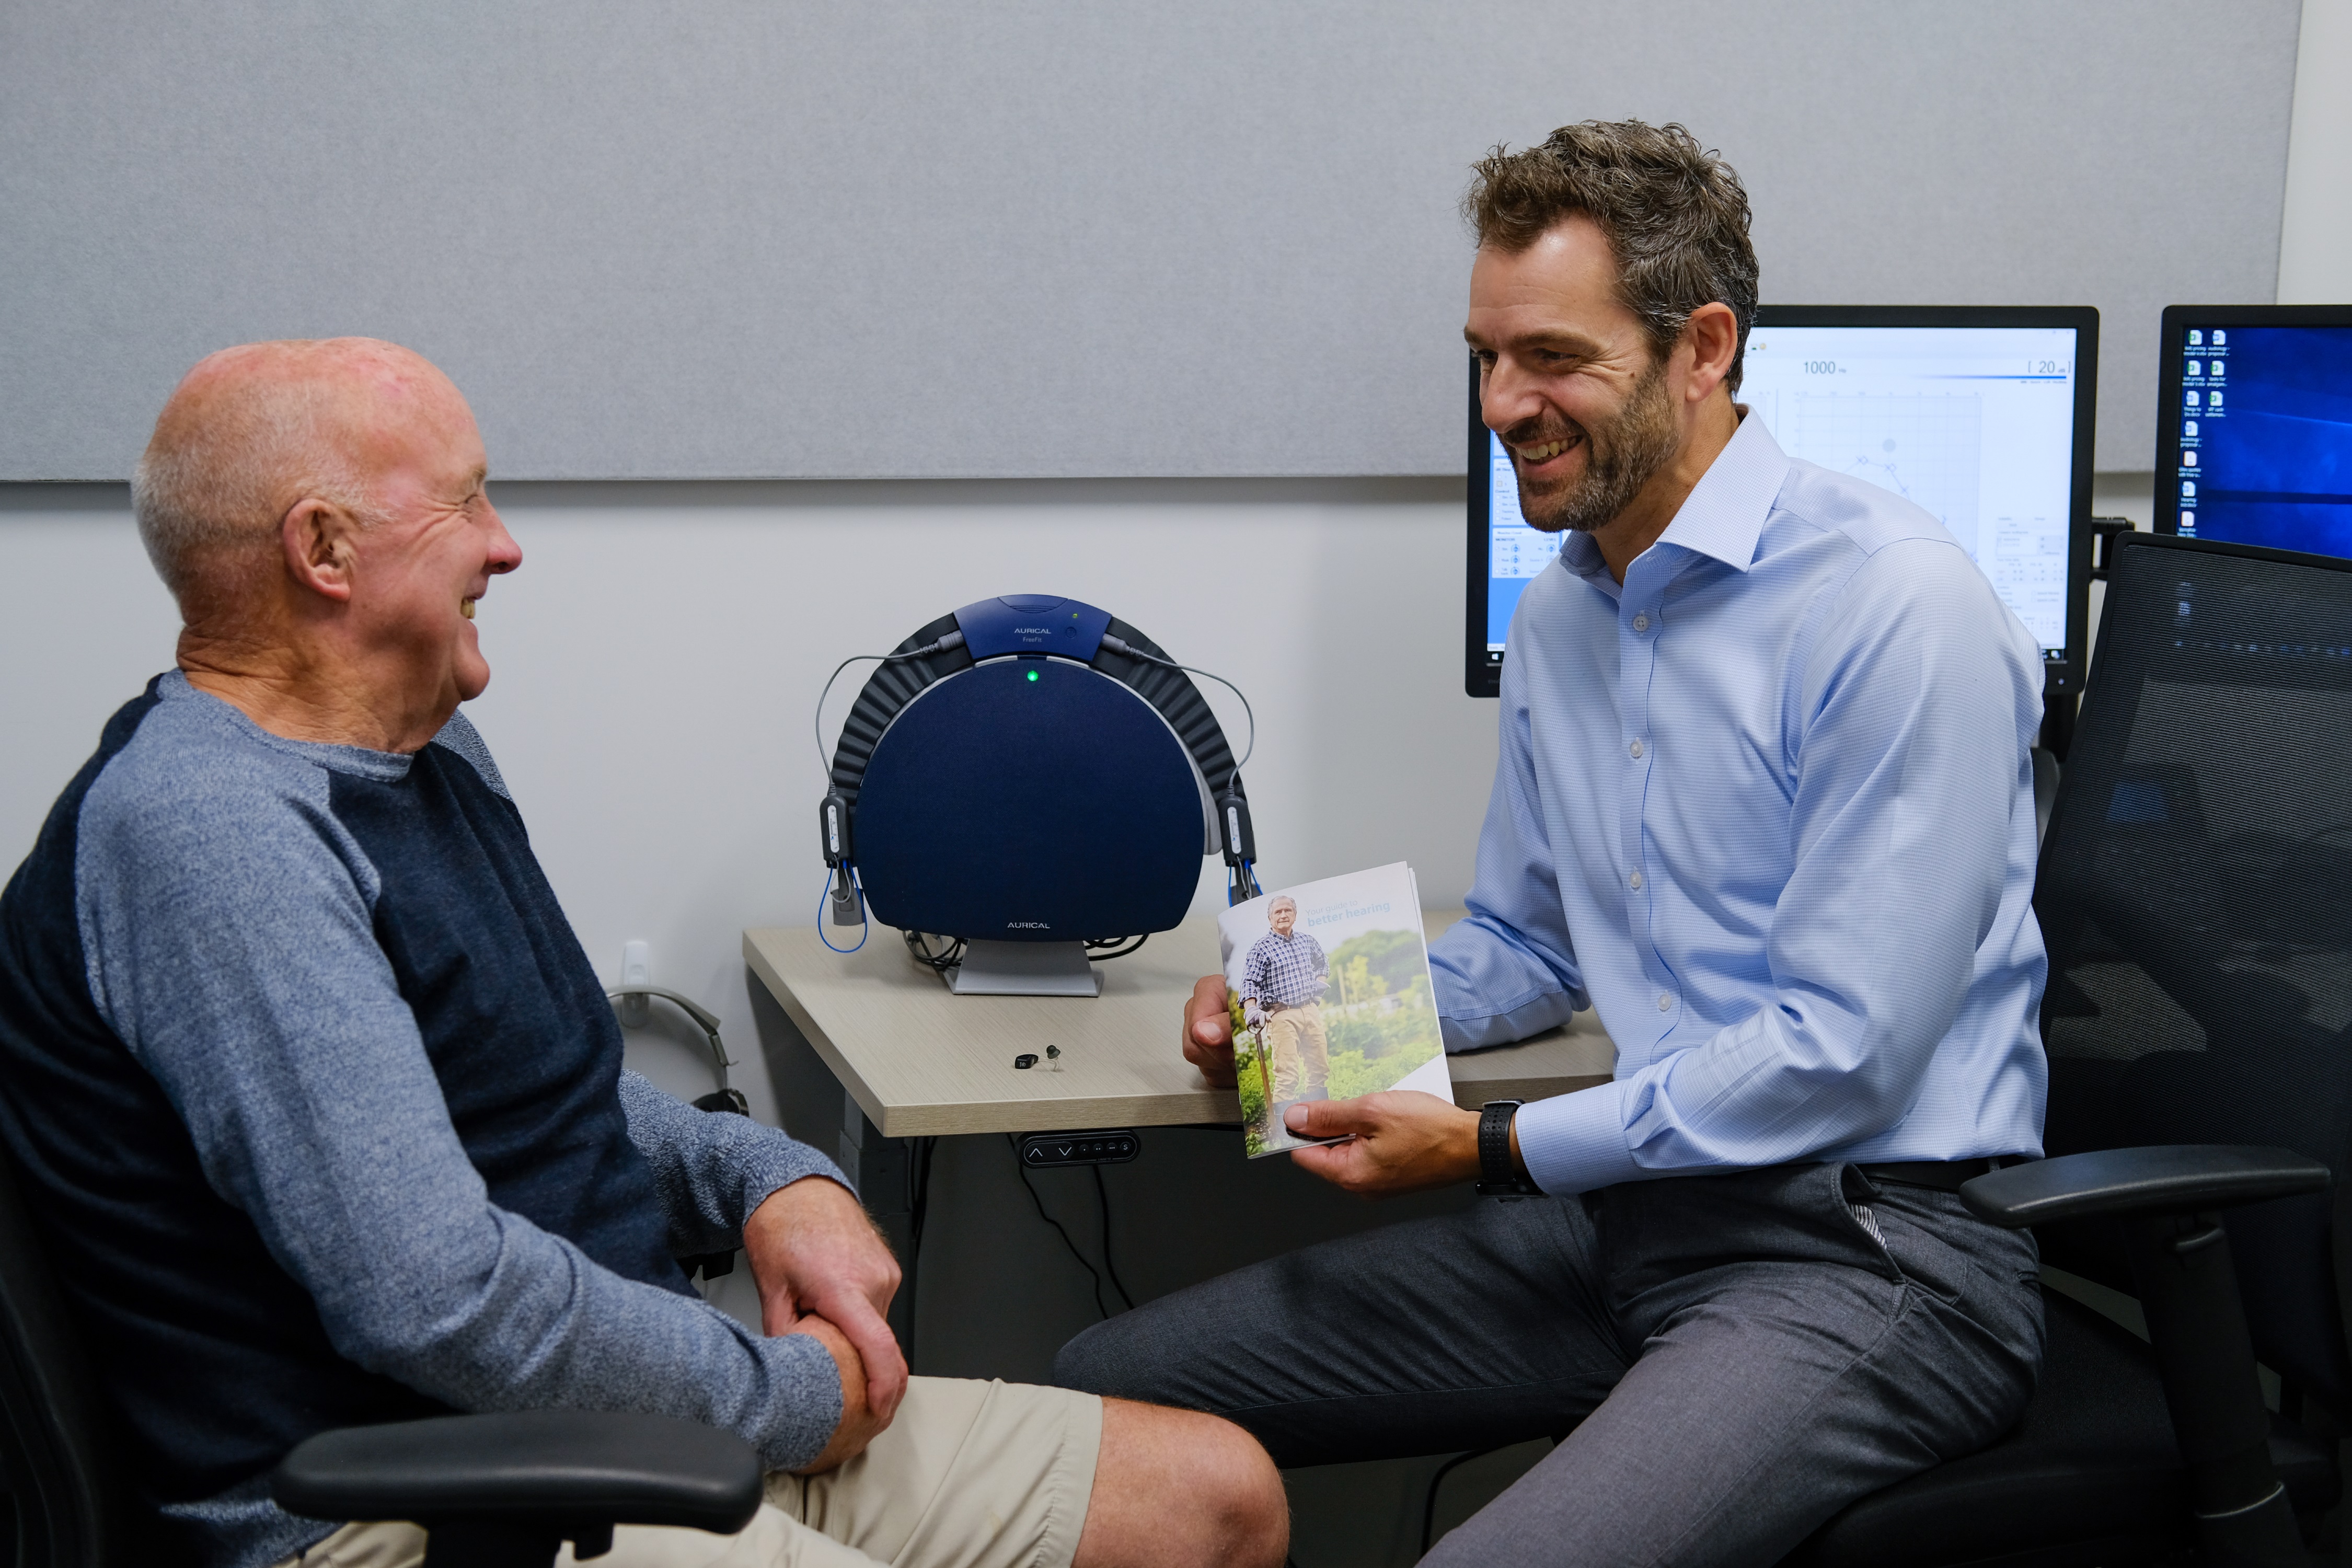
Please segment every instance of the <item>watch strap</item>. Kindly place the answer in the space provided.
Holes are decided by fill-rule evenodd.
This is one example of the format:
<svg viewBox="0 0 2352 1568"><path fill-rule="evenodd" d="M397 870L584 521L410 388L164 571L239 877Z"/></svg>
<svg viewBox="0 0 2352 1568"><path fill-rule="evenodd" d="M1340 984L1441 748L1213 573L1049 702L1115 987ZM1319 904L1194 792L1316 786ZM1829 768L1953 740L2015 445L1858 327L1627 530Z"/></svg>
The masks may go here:
<svg viewBox="0 0 2352 1568"><path fill-rule="evenodd" d="M1514 1115L1524 1102L1514 1099L1486 1102L1482 1109L1478 1131L1480 1177L1475 1189L1482 1195L1528 1195L1540 1191L1515 1171L1510 1152L1510 1135Z"/></svg>

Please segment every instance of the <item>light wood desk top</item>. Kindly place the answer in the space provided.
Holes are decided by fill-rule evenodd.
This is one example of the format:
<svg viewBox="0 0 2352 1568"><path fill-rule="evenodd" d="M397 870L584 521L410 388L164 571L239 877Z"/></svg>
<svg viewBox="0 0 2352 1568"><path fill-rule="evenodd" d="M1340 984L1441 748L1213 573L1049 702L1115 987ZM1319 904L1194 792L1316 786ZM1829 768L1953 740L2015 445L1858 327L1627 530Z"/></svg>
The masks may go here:
<svg viewBox="0 0 2352 1568"><path fill-rule="evenodd" d="M1092 999L951 995L939 977L912 962L895 930L875 927L862 950L847 956L827 951L814 928L758 928L744 932L744 959L882 1133L894 1137L1237 1121L1241 1113L1234 1090L1211 1089L1181 1057L1179 1037L1182 1009L1198 977L1219 969L1215 921L1203 917L1152 937L1141 952L1098 965L1103 993ZM1501 1098L1539 1099L1606 1081L1613 1070L1613 1046L1589 1011L1564 1027L1508 1047L1450 1058L1454 1099L1466 1109ZM1459 909L1425 912L1425 929L1433 937L1462 916ZM1037 1053L1037 1067L1016 1070L1014 1056ZM1049 1043L1063 1053L1050 1064L1043 1056Z"/></svg>

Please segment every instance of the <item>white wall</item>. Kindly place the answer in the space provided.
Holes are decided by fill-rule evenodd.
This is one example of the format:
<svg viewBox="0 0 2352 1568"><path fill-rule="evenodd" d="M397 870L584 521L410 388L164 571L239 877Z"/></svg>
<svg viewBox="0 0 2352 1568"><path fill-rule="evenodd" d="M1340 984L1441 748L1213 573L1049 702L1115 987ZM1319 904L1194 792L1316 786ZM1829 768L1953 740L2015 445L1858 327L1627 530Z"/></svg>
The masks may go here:
<svg viewBox="0 0 2352 1568"><path fill-rule="evenodd" d="M773 1116L752 1037L739 936L745 925L811 923L824 872L814 845L814 804L824 789L810 720L823 679L846 653L884 651L928 620L985 594L1050 591L1095 602L1139 626L1180 658L1227 675L1249 693L1261 726L1249 781L1265 876L1288 882L1407 858L1433 901L1463 896L1495 753L1495 707L1462 694L1462 488L1442 481L513 486L492 491L526 553L522 570L493 585L478 618L494 684L469 710L488 738L530 826L534 845L599 972L615 979L625 940L652 942L655 979L718 1009L760 1109ZM11 670L0 777L0 863L14 864L113 708L171 661L175 616L145 563L119 488L0 489L0 582L9 584L0 666ZM688 1053L647 1048L644 1064L671 1087L701 1093L709 1079ZM1223 689L1202 683L1238 749L1246 723ZM845 674L828 709L828 742L867 668ZM1222 862L1211 860L1198 909L1221 900Z"/></svg>
<svg viewBox="0 0 2352 1568"><path fill-rule="evenodd" d="M2304 0L2283 217L2277 300L2280 304L2352 302L2352 0Z"/></svg>

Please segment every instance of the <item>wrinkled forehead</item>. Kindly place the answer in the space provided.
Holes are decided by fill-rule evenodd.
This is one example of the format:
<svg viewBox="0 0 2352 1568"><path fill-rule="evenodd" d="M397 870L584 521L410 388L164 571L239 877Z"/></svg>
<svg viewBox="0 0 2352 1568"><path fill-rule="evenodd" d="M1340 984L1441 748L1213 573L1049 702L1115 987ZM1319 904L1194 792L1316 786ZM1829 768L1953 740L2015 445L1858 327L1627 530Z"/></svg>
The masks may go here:
<svg viewBox="0 0 2352 1568"><path fill-rule="evenodd" d="M1269 915L1286 909L1295 913L1297 908L1294 900L1286 897L1282 897L1275 900L1268 907Z"/></svg>

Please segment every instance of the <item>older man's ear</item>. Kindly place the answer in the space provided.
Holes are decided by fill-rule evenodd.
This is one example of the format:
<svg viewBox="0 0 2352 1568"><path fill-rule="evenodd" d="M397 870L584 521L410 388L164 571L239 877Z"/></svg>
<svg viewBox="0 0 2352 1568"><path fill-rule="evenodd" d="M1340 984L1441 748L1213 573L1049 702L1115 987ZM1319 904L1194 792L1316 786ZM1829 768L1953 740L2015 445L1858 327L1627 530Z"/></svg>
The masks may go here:
<svg viewBox="0 0 2352 1568"><path fill-rule="evenodd" d="M297 584L330 600L348 604L352 589L354 553L350 537L361 525L348 511L330 501L310 498L297 502L285 515L281 524L281 548L289 574Z"/></svg>

